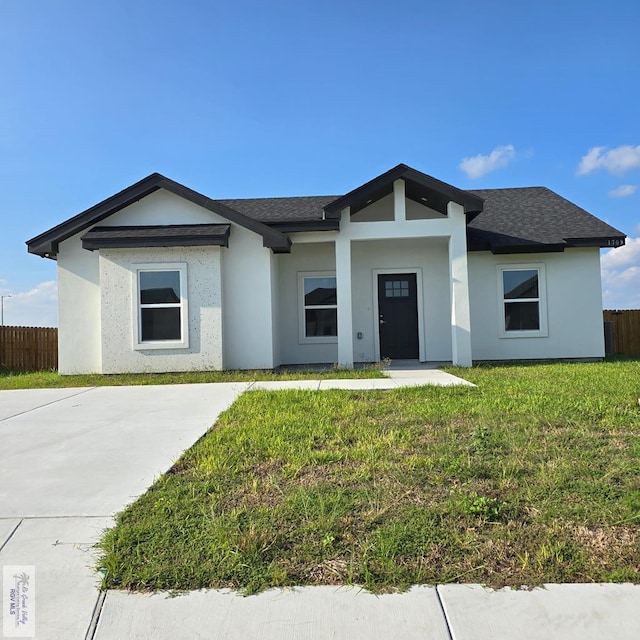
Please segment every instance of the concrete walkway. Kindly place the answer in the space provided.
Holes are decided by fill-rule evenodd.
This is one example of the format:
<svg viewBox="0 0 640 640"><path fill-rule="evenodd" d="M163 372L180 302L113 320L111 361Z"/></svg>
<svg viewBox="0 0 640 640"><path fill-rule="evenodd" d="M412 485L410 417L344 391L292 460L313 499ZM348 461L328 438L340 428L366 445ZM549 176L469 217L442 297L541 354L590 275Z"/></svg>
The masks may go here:
<svg viewBox="0 0 640 640"><path fill-rule="evenodd" d="M372 390L388 390L403 387L426 386L468 386L475 387L475 385L461 378L438 369L437 363L421 363L409 360L410 361L395 361L389 368L381 369L386 378L360 379L326 379L312 380L308 379L284 381L266 381L254 382L249 386L249 390L269 390L292 389L324 390L331 389Z"/></svg>
<svg viewBox="0 0 640 640"><path fill-rule="evenodd" d="M198 591L175 597L162 593L150 595L108 591L95 637L101 640L112 640L117 638L191 640L210 638L233 640L261 639L266 640L332 639L343 640L637 640L640 635L640 585L547 585L534 591L489 590L477 585L416 586L406 593L376 596L355 588L309 587L292 590L272 590L255 596L243 597L228 591Z"/></svg>
<svg viewBox="0 0 640 640"><path fill-rule="evenodd" d="M218 415L246 390L296 388L390 389L421 384L470 384L432 367L409 364L388 370L389 379L357 380L315 380L249 383L0 391L0 565L33 565L36 570L36 638L117 640L132 638L174 639L181 638L343 638L464 639L471 638L573 639L608 638L636 640L640 635L640 587L628 585L554 585L532 591L490 591L474 585L417 586L405 594L374 596L357 589L323 587L277 590L246 598L227 591L198 591L176 597L116 592L98 593L94 544L113 521L112 516L134 500L216 421Z"/></svg>

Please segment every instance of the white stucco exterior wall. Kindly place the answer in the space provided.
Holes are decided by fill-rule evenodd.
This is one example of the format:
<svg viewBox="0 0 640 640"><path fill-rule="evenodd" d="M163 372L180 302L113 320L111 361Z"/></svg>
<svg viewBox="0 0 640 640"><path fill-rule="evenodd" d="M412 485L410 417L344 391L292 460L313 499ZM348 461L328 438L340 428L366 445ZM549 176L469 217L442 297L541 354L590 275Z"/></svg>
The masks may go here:
<svg viewBox="0 0 640 640"><path fill-rule="evenodd" d="M262 237L246 229L233 225L230 236L229 249L225 251L222 261L223 287L224 359L224 369L269 369L274 367L274 317L271 307L273 280L271 275L272 263L272 250L262 247L263 241Z"/></svg>
<svg viewBox="0 0 640 640"><path fill-rule="evenodd" d="M352 279L353 357L355 362L372 362L376 360L376 333L377 311L374 307L374 283L377 271L419 271L418 286L423 285L421 317L423 322L423 329L425 360L451 361L451 312L447 237L437 238L415 238L392 240L353 241L351 251ZM338 363L337 343L325 344L305 344L298 341L301 306L298 291L298 274L302 272L335 272L335 251L333 242L303 243L293 245L291 254L278 256L279 274L279 296L280 320L279 327L281 362L285 364ZM362 339L356 338L361 331Z"/></svg>
<svg viewBox="0 0 640 640"><path fill-rule="evenodd" d="M450 320L452 335L452 363L462 366L472 366L471 328L469 298L469 285L468 262L466 235L466 222L463 206L450 201L447 206L448 215L452 221L458 221L455 231L450 236L448 245L451 310Z"/></svg>
<svg viewBox="0 0 640 640"><path fill-rule="evenodd" d="M535 359L556 358L599 358L604 356L604 348L599 249L595 248L568 249L561 253L550 253L507 255L493 255L489 252L472 252L468 255L471 322L472 351L474 360ZM500 326L502 309L498 286L498 265L515 265L519 264L543 264L545 268L547 302L548 336L524 338L500 338Z"/></svg>
<svg viewBox="0 0 640 640"><path fill-rule="evenodd" d="M271 253L270 258L271 292L272 297L271 308L272 336L272 353L273 361L272 365L274 368L281 364L280 321L281 312L279 304L279 266L278 255Z"/></svg>
<svg viewBox="0 0 640 640"><path fill-rule="evenodd" d="M102 352L101 286L100 277L99 252L84 250L80 242L84 231L60 243L57 262L58 268L59 372L63 374L90 373L103 373ZM101 224L107 226L165 224L203 224L212 222L212 214L206 210L166 191L159 190L111 216Z"/></svg>
<svg viewBox="0 0 640 640"><path fill-rule="evenodd" d="M337 363L337 340L332 343L315 344L301 343L299 337L299 324L301 320L301 304L298 293L298 274L302 272L335 272L335 251L333 242L293 244L291 253L277 256L278 268L278 290L277 305L279 312L278 334L280 346L280 359L282 364Z"/></svg>
<svg viewBox="0 0 640 640"><path fill-rule="evenodd" d="M273 333L274 319L271 308L271 300L273 283L271 274L273 254L270 249L263 247L263 237L245 228L232 223L228 248L221 249L223 346L223 368L230 369L272 368L276 366ZM228 220L164 190L160 190L108 218L108 225L193 224L209 224L214 223L229 224Z"/></svg>
<svg viewBox="0 0 640 640"><path fill-rule="evenodd" d="M404 219L394 219L387 209L394 206L393 194L362 211L361 220L347 220L340 232L292 233L292 254L275 255L263 245L262 237L238 225L231 224L230 247L106 250L92 252L82 249L80 238L83 232L61 243L58 261L60 372L66 374L96 372L271 368L280 364L337 363L338 343L306 344L299 337L301 306L298 281L299 272L336 272L336 239L349 242L352 328L348 350L355 362L376 361L375 279L378 272L417 272L420 287L421 358L436 361L452 361L452 343L449 238L464 230L461 216L443 216L406 199ZM550 358L591 358L604 356L599 249L570 249L562 253L495 256L486 251L467 254L472 355L474 360ZM145 263L186 262L188 274L190 342L188 349L138 351L133 348L131 265ZM498 289L498 266L541 263L545 268L548 336L532 338L500 337L501 302ZM162 189L106 219L102 225L136 225L230 223L225 219Z"/></svg>
<svg viewBox="0 0 640 640"><path fill-rule="evenodd" d="M339 243L352 243L384 241L391 247L398 241L408 239L447 239L449 249L447 263L451 277L447 276L447 284L455 285L450 287L449 300L454 302L449 305L449 318L451 354L449 358L456 364L467 366L471 364L471 342L468 330L468 283L466 270L466 240L465 217L461 206L450 202L447 207L447 215L433 218L426 208L424 217L419 216L415 219L407 219L408 210L403 180L395 180L393 187L393 220L353 221L348 208L342 210ZM339 340L339 361L347 364L347 357L344 352L348 350L350 356L355 347L351 339L347 341ZM422 330L420 336L420 358L425 360L435 357L426 353L426 339ZM351 262L337 260L337 278L340 283L340 274L350 267ZM404 259L394 269L403 269ZM338 317L340 321L340 291L338 291L339 306ZM420 327L426 322L419 319ZM418 283L419 292L423 291Z"/></svg>
<svg viewBox="0 0 640 640"><path fill-rule="evenodd" d="M174 248L101 249L99 255L101 290L102 362L103 373L188 371L193 370L218 370L222 368L222 302L220 247L181 247ZM135 349L134 315L137 311L133 284L136 265L155 264L186 263L187 272L188 325L189 348L151 349Z"/></svg>
<svg viewBox="0 0 640 640"><path fill-rule="evenodd" d="M271 309L271 296L278 280L277 275L272 276L272 265L277 264L270 250L262 246L262 237L240 226L231 224L230 248L129 249L130 255L84 250L81 245L81 233L61 243L58 261L60 372L64 374L144 370L149 371L230 368L271 368L277 364L277 348L272 335L278 312ZM102 289L123 286L125 264L160 261L187 262L189 289L198 281L211 289L194 291L194 298L189 300L190 323L193 322L189 349L170 354L158 349L144 359L144 369L139 369L143 360L139 352L124 353L119 345L111 354L111 339L115 340L120 331L129 332L130 320L118 329L115 311L103 311L101 299L100 253L102 253ZM164 190L159 190L102 221L102 226L230 223L226 219ZM124 306L129 314L132 302L130 291L126 302L115 302L115 290L105 293L113 306ZM197 335L201 329L195 323L205 323L202 341ZM107 323L105 338L101 337L103 319ZM106 273L114 278L112 284L107 284ZM225 347L220 347L220 336Z"/></svg>
<svg viewBox="0 0 640 640"><path fill-rule="evenodd" d="M390 241L368 241L354 242L352 246L354 358L355 362L371 362L376 360L376 324L378 320L378 312L374 302L374 288L376 284L376 272L407 272L418 271L417 283L422 282L422 307L421 311L422 327L424 359L434 361L451 361L451 315L447 242L443 239L416 238ZM362 333L362 339L357 338L358 331Z"/></svg>
<svg viewBox="0 0 640 640"><path fill-rule="evenodd" d="M60 243L57 265L58 285L58 337L59 373L67 375L85 373L101 373L101 347L100 286L99 267L97 254L82 249L80 238L81 233Z"/></svg>
<svg viewBox="0 0 640 640"><path fill-rule="evenodd" d="M160 189L112 215L100 225L104 226L137 225L203 224L223 223L228 225L229 221L191 202L162 189Z"/></svg>

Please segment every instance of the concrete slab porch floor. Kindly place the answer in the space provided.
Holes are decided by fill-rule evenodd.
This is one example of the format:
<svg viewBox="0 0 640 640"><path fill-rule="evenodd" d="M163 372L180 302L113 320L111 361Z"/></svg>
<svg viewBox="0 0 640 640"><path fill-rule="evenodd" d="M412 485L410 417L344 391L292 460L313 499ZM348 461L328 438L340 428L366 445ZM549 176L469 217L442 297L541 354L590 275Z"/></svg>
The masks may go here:
<svg viewBox="0 0 640 640"><path fill-rule="evenodd" d="M220 384L94 388L0 392L0 565L34 565L36 570L36 638L117 640L125 638L350 638L423 638L465 640L469 638L577 639L606 638L637 640L640 624L640 586L627 585L552 585L531 591L491 591L474 585L417 586L406 593L376 596L354 588L318 587L271 591L247 598L225 591L197 591L173 598L163 594L130 594L113 591L99 595L93 546L116 513L135 499L216 421L217 416L243 392L261 385L228 383ZM418 369L391 367L389 380L353 381L304 381L308 388L381 388L381 382L392 388L417 379L426 384L441 372L425 366ZM465 384L454 376L441 378L436 384ZM292 382L276 384L262 383L263 388L289 388Z"/></svg>

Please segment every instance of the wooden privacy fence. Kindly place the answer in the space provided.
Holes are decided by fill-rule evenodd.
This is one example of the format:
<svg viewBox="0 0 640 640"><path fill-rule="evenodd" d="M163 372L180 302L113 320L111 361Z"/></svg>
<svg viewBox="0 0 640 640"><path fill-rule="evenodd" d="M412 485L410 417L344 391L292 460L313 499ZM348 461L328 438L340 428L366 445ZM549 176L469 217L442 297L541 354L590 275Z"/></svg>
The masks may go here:
<svg viewBox="0 0 640 640"><path fill-rule="evenodd" d="M58 328L0 326L0 370L25 371L57 370L58 366ZM640 355L640 310L604 310L604 323L611 323L612 333L612 352L621 354Z"/></svg>
<svg viewBox="0 0 640 640"><path fill-rule="evenodd" d="M633 355L640 355L640 310L604 310L604 319L605 323L610 322L612 327L612 349L613 353Z"/></svg>
<svg viewBox="0 0 640 640"><path fill-rule="evenodd" d="M0 369L15 371L26 371L57 370L58 364L57 344L58 340L58 328L28 327L0 326Z"/></svg>

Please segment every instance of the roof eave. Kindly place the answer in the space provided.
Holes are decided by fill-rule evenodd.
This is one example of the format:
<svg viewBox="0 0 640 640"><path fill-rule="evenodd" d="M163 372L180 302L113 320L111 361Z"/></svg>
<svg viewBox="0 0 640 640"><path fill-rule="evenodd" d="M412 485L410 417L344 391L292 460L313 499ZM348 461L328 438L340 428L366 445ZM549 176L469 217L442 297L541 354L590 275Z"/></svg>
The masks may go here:
<svg viewBox="0 0 640 640"><path fill-rule="evenodd" d="M351 201L357 198L366 200L369 195L374 195L380 188L383 183L392 182L399 177L403 172L409 168L407 165L400 164L395 167L347 193L328 204L323 209L326 215L339 214L341 210L347 207Z"/></svg>
<svg viewBox="0 0 640 640"><path fill-rule="evenodd" d="M280 222L267 222L266 224L271 228L276 229L282 233L326 231L337 231L340 227L340 221L336 219L327 219L325 220L302 221Z"/></svg>
<svg viewBox="0 0 640 640"><path fill-rule="evenodd" d="M171 234L166 232L176 226L163 227L154 225L150 226L130 227L95 227L81 237L82 247L90 251L114 248L188 247L193 246L215 246L228 247L230 229L230 225L187 225L180 227L180 232ZM119 235L115 237L103 234L116 231L121 232L131 232L130 235ZM145 235L144 231L152 232L152 235ZM204 233L202 227L208 227ZM215 230L210 229L215 226Z"/></svg>
<svg viewBox="0 0 640 640"><path fill-rule="evenodd" d="M626 235L622 234L618 235L615 235L599 237L583 238L565 238L565 240L569 246L576 247L616 248L624 245L626 241Z"/></svg>
<svg viewBox="0 0 640 640"><path fill-rule="evenodd" d="M138 248L186 247L199 246L215 246L228 247L228 238L217 236L215 237L206 237L186 239L182 238L163 238L141 239L136 238L126 239L83 240L82 245L84 249L91 251L103 249Z"/></svg>
<svg viewBox="0 0 640 640"><path fill-rule="evenodd" d="M68 238L124 208L151 194L161 188L157 182L164 177L157 173L153 173L127 188L108 198L31 239L26 241L28 252L47 257L57 254L60 242Z"/></svg>
<svg viewBox="0 0 640 640"><path fill-rule="evenodd" d="M154 173L138 182L88 209L26 242L29 252L45 257L51 257L57 254L59 243L101 221L154 192L162 188L178 196L186 199L262 236L263 246L281 252L291 245L282 233L246 216L223 204L207 197L158 173Z"/></svg>
<svg viewBox="0 0 640 640"><path fill-rule="evenodd" d="M515 254L538 253L548 253L563 252L567 247L566 243L536 243L534 244L498 245L491 245L489 249L493 255Z"/></svg>
<svg viewBox="0 0 640 640"><path fill-rule="evenodd" d="M55 245L52 243L46 243L44 244L36 245L32 246L28 244L27 245L28 254L29 253L37 255L43 258L56 259L57 257L58 249L57 242Z"/></svg>

